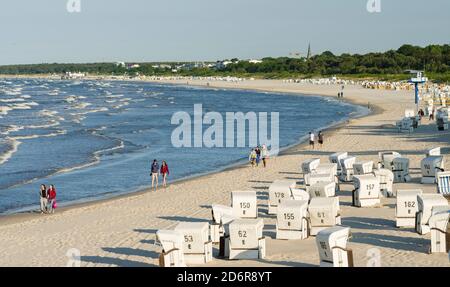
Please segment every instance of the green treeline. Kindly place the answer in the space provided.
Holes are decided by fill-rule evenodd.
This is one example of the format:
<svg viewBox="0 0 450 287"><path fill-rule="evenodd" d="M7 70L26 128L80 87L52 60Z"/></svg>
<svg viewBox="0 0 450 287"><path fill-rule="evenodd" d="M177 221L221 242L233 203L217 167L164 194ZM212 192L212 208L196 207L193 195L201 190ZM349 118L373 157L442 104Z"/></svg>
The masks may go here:
<svg viewBox="0 0 450 287"><path fill-rule="evenodd" d="M238 61L234 58L229 65L214 65L217 63L206 63L200 66L187 63L140 63L138 67L131 68L113 63L71 64L45 64L0 66L0 74L58 74L66 72L83 72L91 74L112 75L162 75L205 76L234 76L275 78L326 76L335 75L354 78L370 77L382 79L405 79L408 75L407 70L424 70L432 79L446 81L450 80L450 45L432 45L425 47L421 47L409 45L404 45L397 50L392 50L382 53L370 53L362 55L356 54L349 54L335 55L328 51L308 59L283 57L277 58L264 58L261 63L251 63L247 61Z"/></svg>

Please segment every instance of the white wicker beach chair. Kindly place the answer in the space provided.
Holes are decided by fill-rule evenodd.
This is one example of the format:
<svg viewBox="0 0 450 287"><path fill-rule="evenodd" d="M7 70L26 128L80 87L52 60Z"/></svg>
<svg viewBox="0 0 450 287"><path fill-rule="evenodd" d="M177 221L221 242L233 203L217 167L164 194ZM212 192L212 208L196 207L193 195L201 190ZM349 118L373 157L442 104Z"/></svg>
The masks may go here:
<svg viewBox="0 0 450 287"><path fill-rule="evenodd" d="M411 177L409 173L409 168L410 162L408 158L400 157L396 157L398 158L394 158L392 164L393 164L394 182L397 183L405 182L409 182L411 181Z"/></svg>
<svg viewBox="0 0 450 287"><path fill-rule="evenodd" d="M383 168L392 170L393 168L393 160L396 158L401 157L401 154L397 152L393 151L388 151L390 152L380 152L379 154L379 158L382 169Z"/></svg>
<svg viewBox="0 0 450 287"><path fill-rule="evenodd" d="M336 183L334 182L320 182L307 187L307 190L310 196L310 198L321 197L334 197L335 195L336 187Z"/></svg>
<svg viewBox="0 0 450 287"><path fill-rule="evenodd" d="M341 174L342 168L341 163L341 159L348 157L348 152L337 152L339 153L335 153L331 155L330 155L329 159L331 163L333 163L337 165L338 176L342 175Z"/></svg>
<svg viewBox="0 0 450 287"><path fill-rule="evenodd" d="M380 204L380 183L378 179L375 175L359 175L354 177L354 185L355 189L353 192L353 206L360 207L372 207Z"/></svg>
<svg viewBox="0 0 450 287"><path fill-rule="evenodd" d="M215 244L219 243L220 242L220 238L224 236L223 218L224 216L233 217L234 215L233 207L221 205L212 205L212 221L210 225L210 233L211 241Z"/></svg>
<svg viewBox="0 0 450 287"><path fill-rule="evenodd" d="M308 220L307 215L308 205L308 201L288 200L282 200L278 208L276 227L276 238L279 239L285 240L306 239L308 236Z"/></svg>
<svg viewBox="0 0 450 287"><path fill-rule="evenodd" d="M232 221L229 225L229 260L240 259L264 259L266 252L265 239L263 236L264 223L262 219L239 219Z"/></svg>
<svg viewBox="0 0 450 287"><path fill-rule="evenodd" d="M341 217L339 212L340 210L339 201L339 197L332 197L328 198L319 197L315 198L312 198L310 204L308 208L308 212L310 223L310 235L314 236L318 234L321 230L341 224Z"/></svg>
<svg viewBox="0 0 450 287"><path fill-rule="evenodd" d="M450 217L450 206L443 206L441 207L433 207L432 213L429 222L430 229L431 235L431 244L430 253L448 253L450 248L450 234L447 229Z"/></svg>
<svg viewBox="0 0 450 287"><path fill-rule="evenodd" d="M438 189L438 193L443 195L444 197L449 198L450 196L450 172L439 172L437 175Z"/></svg>
<svg viewBox="0 0 450 287"><path fill-rule="evenodd" d="M421 161L422 179L422 184L432 184L436 183L436 177L438 172L443 172L444 170L444 157L442 156L433 156L425 158Z"/></svg>
<svg viewBox="0 0 450 287"><path fill-rule="evenodd" d="M380 191L384 197L393 197L394 195L393 186L394 178L394 174L391 170L382 168L383 169L374 170L374 174L378 179L380 183Z"/></svg>
<svg viewBox="0 0 450 287"><path fill-rule="evenodd" d="M256 191L233 191L231 194L231 198L233 211L235 216L239 218L257 218L258 216L257 196Z"/></svg>
<svg viewBox="0 0 450 287"><path fill-rule="evenodd" d="M350 234L350 227L341 227L337 226L337 227L328 228L323 230L317 234L316 241L319 253L320 261L320 267L353 267L353 253L351 249L347 249L347 245Z"/></svg>
<svg viewBox="0 0 450 287"><path fill-rule="evenodd" d="M355 162L353 165L354 175L362 175L373 174L373 165L374 165L373 161L362 161L360 162Z"/></svg>
<svg viewBox="0 0 450 287"><path fill-rule="evenodd" d="M397 190L396 207L395 211L396 215L396 226L400 228L403 227L415 227L416 215L418 211L418 196L422 195L423 191L418 189L418 190Z"/></svg>
<svg viewBox="0 0 450 287"><path fill-rule="evenodd" d="M184 238L182 233L178 231L170 230L158 230L156 234L156 240L161 244L162 248L162 252L159 258L159 263L160 267L186 267L184 256L183 244Z"/></svg>
<svg viewBox="0 0 450 287"><path fill-rule="evenodd" d="M268 210L268 214L276 214L277 212L277 208L281 200L288 199L293 199L292 193L292 189L295 189L296 185L296 181L290 180L275 180L269 187L269 195Z"/></svg>
<svg viewBox="0 0 450 287"><path fill-rule="evenodd" d="M356 161L356 157L355 157L349 156L351 157L348 157L341 159L341 164L342 170L341 174L340 179L342 182L351 182L353 179L354 172L353 167L353 165Z"/></svg>
<svg viewBox="0 0 450 287"><path fill-rule="evenodd" d="M209 224L206 222L183 222L178 224L175 230L182 233L184 238L184 244L183 246L184 256L186 264L204 264L212 261L212 241L209 240Z"/></svg>
<svg viewBox="0 0 450 287"><path fill-rule="evenodd" d="M440 206L448 206L448 202L446 198L439 194L423 194L418 196L418 211L416 215L416 223L415 229L418 234L424 235L430 232L429 220L431 216L433 207Z"/></svg>

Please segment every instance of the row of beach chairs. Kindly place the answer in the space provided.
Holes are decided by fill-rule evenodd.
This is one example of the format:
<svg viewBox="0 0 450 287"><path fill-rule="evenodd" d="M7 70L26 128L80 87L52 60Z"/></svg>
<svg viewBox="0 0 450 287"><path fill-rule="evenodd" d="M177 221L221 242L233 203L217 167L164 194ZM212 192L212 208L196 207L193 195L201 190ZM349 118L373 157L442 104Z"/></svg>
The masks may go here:
<svg viewBox="0 0 450 287"><path fill-rule="evenodd" d="M450 210L446 196L450 195L450 173L443 171L443 158L439 148L428 151L422 163L422 183L437 183L438 190L437 194L425 194L420 190L399 190L394 194L393 184L397 182L407 182L411 180L409 173L409 160L396 152L384 152L379 154L379 161L376 167L373 161L360 161L344 152L331 155L328 163L321 163L321 159L311 159L301 163L301 170L303 174L304 188L297 188L297 182L293 180L278 180L269 185L267 214L276 216L276 240L302 240L315 235L320 259L320 266L348 267L353 265L353 252L346 247L351 235L350 227L341 226L341 218L338 193L342 184L353 183L352 205L361 208L380 206L382 197L397 197L396 212L396 227L408 227L415 228L416 232L422 235L431 233L431 245L430 252L446 252L450 246L450 236L447 232ZM258 217L257 191L233 191L231 195L231 206L212 205L212 222L181 223L173 230L158 230L157 239L163 249L160 259L160 266L180 266L204 264L213 260L213 245L219 244L219 257L231 260L246 259L264 259L266 255L266 240L263 235L264 221Z"/></svg>

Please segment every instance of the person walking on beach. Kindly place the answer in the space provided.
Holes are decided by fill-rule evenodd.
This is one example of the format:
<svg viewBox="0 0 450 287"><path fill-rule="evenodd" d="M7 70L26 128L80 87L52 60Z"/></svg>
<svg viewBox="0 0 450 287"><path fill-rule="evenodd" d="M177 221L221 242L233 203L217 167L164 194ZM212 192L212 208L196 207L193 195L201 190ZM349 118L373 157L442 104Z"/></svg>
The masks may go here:
<svg viewBox="0 0 450 287"><path fill-rule="evenodd" d="M252 149L249 156L249 160L253 168L254 166L255 168L257 155L255 149Z"/></svg>
<svg viewBox="0 0 450 287"><path fill-rule="evenodd" d="M309 139L310 137L309 143L312 149L316 148L315 147L315 134L312 132L309 133Z"/></svg>
<svg viewBox="0 0 450 287"><path fill-rule="evenodd" d="M48 198L46 185L42 184L40 187L40 206L41 214L48 212L47 211L47 205L48 203L47 196Z"/></svg>
<svg viewBox="0 0 450 287"><path fill-rule="evenodd" d="M57 207L56 200L56 189L54 185L50 185L50 187L47 192L48 198L48 207L49 213L54 213L54 211Z"/></svg>
<svg viewBox="0 0 450 287"><path fill-rule="evenodd" d="M159 172L160 172L159 168L160 168L158 163L156 159L154 159L154 160L151 167L152 186L152 190L154 188L156 192L157 187L158 189Z"/></svg>
<svg viewBox="0 0 450 287"><path fill-rule="evenodd" d="M256 166L258 167L261 160L261 150L259 146L258 145L255 149L256 155Z"/></svg>
<svg viewBox="0 0 450 287"><path fill-rule="evenodd" d="M268 161L269 157L269 153L266 145L262 145L261 151L261 155L263 163L264 168L268 167L267 166Z"/></svg>
<svg viewBox="0 0 450 287"><path fill-rule="evenodd" d="M324 139L322 131L320 131L318 135L318 142L321 148L323 145Z"/></svg>
<svg viewBox="0 0 450 287"><path fill-rule="evenodd" d="M167 186L167 182L166 181L167 177L170 173L168 166L166 162L167 161L162 161L160 172L162 176L163 180L163 186L165 187Z"/></svg>

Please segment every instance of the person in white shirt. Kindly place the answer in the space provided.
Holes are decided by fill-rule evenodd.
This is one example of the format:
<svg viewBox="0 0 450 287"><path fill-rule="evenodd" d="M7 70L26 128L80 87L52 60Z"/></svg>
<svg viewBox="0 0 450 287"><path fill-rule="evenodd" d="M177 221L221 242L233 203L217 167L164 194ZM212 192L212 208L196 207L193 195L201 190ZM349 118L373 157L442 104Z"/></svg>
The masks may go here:
<svg viewBox="0 0 450 287"><path fill-rule="evenodd" d="M312 132L309 133L310 137L310 145L312 148L313 150L315 146L314 147L315 143L315 134Z"/></svg>

